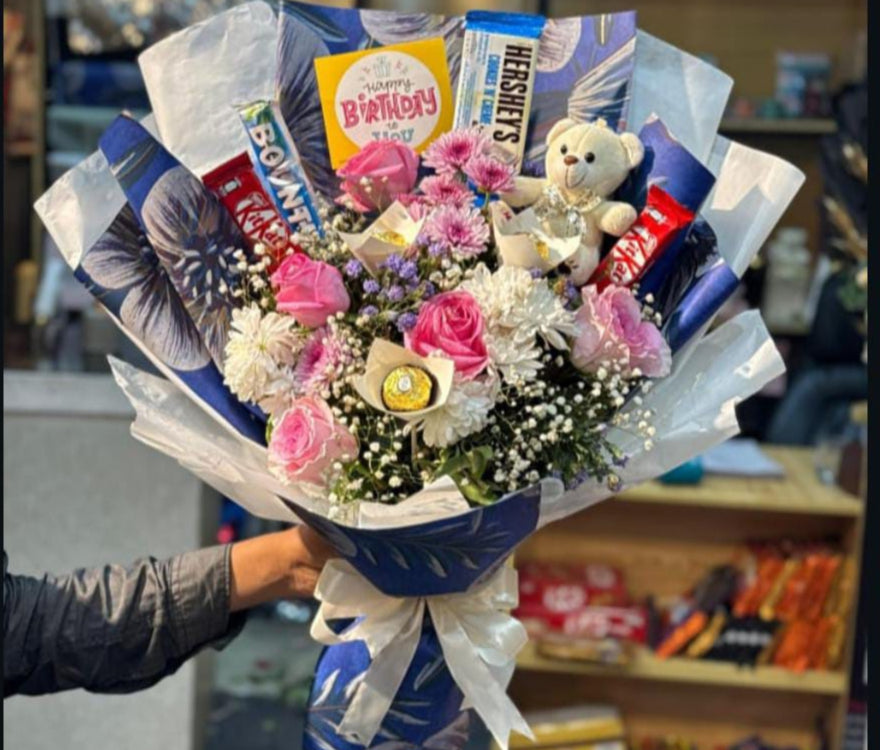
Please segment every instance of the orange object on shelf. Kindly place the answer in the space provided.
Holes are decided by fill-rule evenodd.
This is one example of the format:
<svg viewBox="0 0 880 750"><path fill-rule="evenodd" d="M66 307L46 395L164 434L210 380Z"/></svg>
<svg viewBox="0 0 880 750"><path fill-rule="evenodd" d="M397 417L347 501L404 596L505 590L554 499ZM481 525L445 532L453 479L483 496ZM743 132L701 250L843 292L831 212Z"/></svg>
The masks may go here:
<svg viewBox="0 0 880 750"><path fill-rule="evenodd" d="M756 615L762 603L766 598L783 570L785 562L782 558L772 555L764 558L759 565L755 580L738 595L733 606L733 616L742 617Z"/></svg>
<svg viewBox="0 0 880 750"><path fill-rule="evenodd" d="M678 627L668 637L658 648L656 652L657 656L662 659L670 657L682 650L689 642L705 629L708 623L708 615L701 610L693 613Z"/></svg>

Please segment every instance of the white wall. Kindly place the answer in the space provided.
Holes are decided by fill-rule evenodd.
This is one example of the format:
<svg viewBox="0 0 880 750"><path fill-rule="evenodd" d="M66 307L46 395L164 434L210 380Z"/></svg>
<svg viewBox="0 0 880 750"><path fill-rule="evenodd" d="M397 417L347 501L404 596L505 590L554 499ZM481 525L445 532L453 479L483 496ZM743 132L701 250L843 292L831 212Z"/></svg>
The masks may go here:
<svg viewBox="0 0 880 750"><path fill-rule="evenodd" d="M108 562L127 563L143 555L162 557L204 545L205 506L211 514L217 507L203 496L201 484L173 461L136 442L128 432L133 413L110 376L4 372L4 547L9 556L9 572L25 574L57 573ZM193 661L146 692L124 696L98 696L78 690L39 698L17 697L3 701L3 746L20 750L119 750L198 750L204 715L196 715L197 684L210 683L208 655L198 668Z"/></svg>

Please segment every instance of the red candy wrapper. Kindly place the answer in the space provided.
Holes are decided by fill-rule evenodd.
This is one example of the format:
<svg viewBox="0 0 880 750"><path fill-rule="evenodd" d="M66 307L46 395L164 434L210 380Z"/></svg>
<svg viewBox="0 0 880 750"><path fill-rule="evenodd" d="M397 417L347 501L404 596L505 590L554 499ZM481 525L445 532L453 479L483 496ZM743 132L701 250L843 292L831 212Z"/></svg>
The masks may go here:
<svg viewBox="0 0 880 750"><path fill-rule="evenodd" d="M652 185L649 189L646 205L631 228L619 239L595 271L589 283L595 284L600 292L611 283L621 286L630 286L640 278L654 261L669 247L681 231L693 221L695 215L656 185Z"/></svg>
<svg viewBox="0 0 880 750"><path fill-rule="evenodd" d="M549 632L558 632L572 637L607 638L645 642L647 625L645 614L640 608L630 606L623 576L618 569L605 565L591 564L579 567L532 563L526 563L519 569L520 589L520 602L516 614L533 636Z"/></svg>
<svg viewBox="0 0 880 750"><path fill-rule="evenodd" d="M269 249L276 263L283 258L290 244L289 227L266 192L246 151L205 175L203 179L204 185L219 198L247 239L254 244L261 243Z"/></svg>

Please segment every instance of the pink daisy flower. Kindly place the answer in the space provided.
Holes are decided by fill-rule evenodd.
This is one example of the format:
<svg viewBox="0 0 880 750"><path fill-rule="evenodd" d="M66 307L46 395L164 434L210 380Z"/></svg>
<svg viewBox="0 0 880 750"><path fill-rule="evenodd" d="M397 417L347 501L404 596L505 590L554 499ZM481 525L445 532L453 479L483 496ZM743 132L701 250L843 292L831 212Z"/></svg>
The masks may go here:
<svg viewBox="0 0 880 750"><path fill-rule="evenodd" d="M514 186L514 171L513 167L491 156L485 155L477 155L466 163L463 169L464 173L472 180L481 191L492 193L501 193L513 191Z"/></svg>
<svg viewBox="0 0 880 750"><path fill-rule="evenodd" d="M490 235L489 228L480 211L474 208L445 205L432 212L427 220L423 230L431 242L436 244L451 252L463 255L475 256L485 251Z"/></svg>
<svg viewBox="0 0 880 750"><path fill-rule="evenodd" d="M468 161L479 154L486 153L490 145L487 137L477 127L465 130L457 130L446 133L437 138L423 154L423 163L433 168L439 173L453 173L461 170Z"/></svg>
<svg viewBox="0 0 880 750"><path fill-rule="evenodd" d="M294 368L293 377L294 385L297 392L306 396L320 395L334 381L340 376L351 358L349 350L341 340L330 332L326 326L313 331L301 351Z"/></svg>
<svg viewBox="0 0 880 750"><path fill-rule="evenodd" d="M426 199L434 205L466 205L473 201L473 193L462 182L448 174L443 174L424 178L420 187Z"/></svg>

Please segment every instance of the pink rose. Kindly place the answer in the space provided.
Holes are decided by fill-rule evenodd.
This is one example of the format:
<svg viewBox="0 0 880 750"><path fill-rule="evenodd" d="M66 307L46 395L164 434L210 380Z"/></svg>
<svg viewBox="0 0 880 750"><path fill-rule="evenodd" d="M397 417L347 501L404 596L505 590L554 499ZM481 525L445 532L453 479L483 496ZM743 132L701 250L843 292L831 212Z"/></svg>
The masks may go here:
<svg viewBox="0 0 880 750"><path fill-rule="evenodd" d="M322 326L330 316L338 312L345 312L349 309L350 301L342 276L336 268L323 262L312 260L302 253L296 253L285 258L281 264L271 277L278 310L287 313L303 326L313 328Z"/></svg>
<svg viewBox="0 0 880 750"><path fill-rule="evenodd" d="M619 363L625 375L631 375L636 368L649 377L665 377L671 369L671 352L661 333L653 323L642 319L640 305L628 288L610 285L600 293L595 285L588 285L581 289L583 304L576 314L579 332L572 346L571 360L576 367L586 372L595 372L602 366L613 368L614 363Z"/></svg>
<svg viewBox="0 0 880 750"><path fill-rule="evenodd" d="M341 185L344 194L336 200L342 204L349 204L358 212L381 211L387 208L398 196L410 193L415 187L419 162L419 157L412 148L394 140L380 140L370 142L351 158L336 172L343 181Z"/></svg>
<svg viewBox="0 0 880 750"><path fill-rule="evenodd" d="M442 352L454 362L456 372L467 380L475 377L485 369L489 360L487 348L483 338L484 322L480 307L471 295L462 291L440 293L422 306L415 325L405 338L408 348L422 356L427 356L436 351Z"/></svg>
<svg viewBox="0 0 880 750"><path fill-rule="evenodd" d="M347 428L335 421L331 409L325 401L316 397L305 397L295 400L283 414L272 432L268 448L269 467L276 476L286 481L326 485L331 465L337 461L350 461L356 458L358 450L357 440Z"/></svg>

